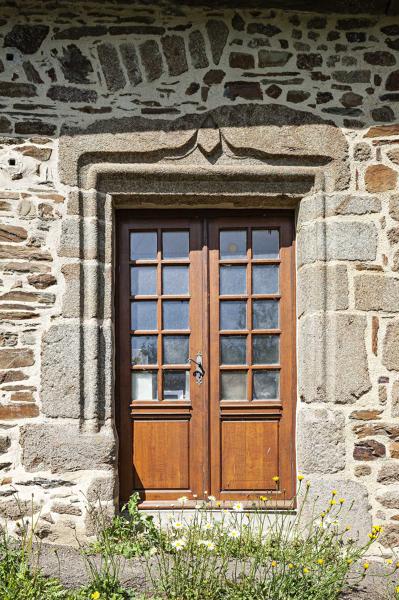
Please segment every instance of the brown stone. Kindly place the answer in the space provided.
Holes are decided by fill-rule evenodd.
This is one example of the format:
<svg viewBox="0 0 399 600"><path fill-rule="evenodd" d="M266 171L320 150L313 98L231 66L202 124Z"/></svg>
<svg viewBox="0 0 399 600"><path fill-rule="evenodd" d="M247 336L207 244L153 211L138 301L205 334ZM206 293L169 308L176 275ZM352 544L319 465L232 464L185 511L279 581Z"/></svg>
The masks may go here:
<svg viewBox="0 0 399 600"><path fill-rule="evenodd" d="M22 312L12 311L14 312L1 311L0 314L0 320L9 321L31 320L39 317L38 313L25 311L27 312ZM15 308L17 307L12 307Z"/></svg>
<svg viewBox="0 0 399 600"><path fill-rule="evenodd" d="M43 264L39 264L24 262L9 262L7 263L0 263L0 270L5 272L26 273L46 273L50 270L49 266Z"/></svg>
<svg viewBox="0 0 399 600"><path fill-rule="evenodd" d="M391 416L394 417L399 417L399 380L395 380L392 387L391 400Z"/></svg>
<svg viewBox="0 0 399 600"><path fill-rule="evenodd" d="M362 104L363 103L363 99L362 95L351 92L346 92L348 93L343 94L340 101L342 105L348 108L356 107Z"/></svg>
<svg viewBox="0 0 399 600"><path fill-rule="evenodd" d="M29 292L16 289L12 291L0 295L0 300L6 300L10 301L34 303L44 304L49 305L54 303L55 299L54 294L43 293L39 292Z"/></svg>
<svg viewBox="0 0 399 600"><path fill-rule="evenodd" d="M355 476L360 477L366 476L371 474L371 469L370 465L367 465L364 464L360 465L356 465L354 471Z"/></svg>
<svg viewBox="0 0 399 600"><path fill-rule="evenodd" d="M36 274L28 276L28 280L29 284L38 289L45 289L58 283L56 277L48 273L44 274Z"/></svg>
<svg viewBox="0 0 399 600"><path fill-rule="evenodd" d="M0 369L13 369L32 366L34 363L34 355L32 350L27 348L9 348L5 349L0 349Z"/></svg>
<svg viewBox="0 0 399 600"><path fill-rule="evenodd" d="M391 245L397 245L395 244L399 243L399 226L389 229L387 232L387 237Z"/></svg>
<svg viewBox="0 0 399 600"><path fill-rule="evenodd" d="M11 382L24 380L28 378L28 376L21 371L15 370L11 370L7 371L0 371L0 384L8 383Z"/></svg>
<svg viewBox="0 0 399 600"><path fill-rule="evenodd" d="M394 150L389 150L387 153L387 155L391 161L392 162L397 165L399 165L399 150L397 149L392 149Z"/></svg>
<svg viewBox="0 0 399 600"><path fill-rule="evenodd" d="M381 545L387 548L393 548L399 546L399 525L387 524L389 525L384 526L383 531L378 540Z"/></svg>
<svg viewBox="0 0 399 600"><path fill-rule="evenodd" d="M209 85L218 84L222 82L225 76L225 72L223 70L217 69L212 69L207 72L204 76L203 82L207 85Z"/></svg>
<svg viewBox="0 0 399 600"><path fill-rule="evenodd" d="M20 404L0 405L0 420L11 420L37 417L39 414L39 410L37 404L27 403L22 403Z"/></svg>
<svg viewBox="0 0 399 600"><path fill-rule="evenodd" d="M364 461L370 461L375 460L379 458L385 457L386 453L386 449L384 445L379 442L375 440L366 440L356 444L354 449L353 456L355 460Z"/></svg>
<svg viewBox="0 0 399 600"><path fill-rule="evenodd" d="M263 97L262 91L259 83L257 82L235 81L225 83L224 90L224 94L228 99L234 100L239 97L250 100L261 100Z"/></svg>
<svg viewBox="0 0 399 600"><path fill-rule="evenodd" d="M388 191L396 188L398 178L398 174L390 168L384 165L372 165L367 168L365 176L365 182L367 191L371 192L371 193Z"/></svg>
<svg viewBox="0 0 399 600"><path fill-rule="evenodd" d="M22 402L34 402L34 399L32 391L17 391L13 393L12 392L11 397L10 396L11 401Z"/></svg>
<svg viewBox="0 0 399 600"><path fill-rule="evenodd" d="M385 87L387 91L399 91L399 70L393 70L395 71L390 71L390 72L387 79Z"/></svg>
<svg viewBox="0 0 399 600"><path fill-rule="evenodd" d="M367 421L372 420L376 420L380 419L380 414L384 411L380 409L361 409L359 410L353 411L350 415L351 419Z"/></svg>
<svg viewBox="0 0 399 600"><path fill-rule="evenodd" d="M377 475L377 482L384 484L393 484L399 482L399 464L396 462L388 462L383 464L380 469Z"/></svg>
<svg viewBox="0 0 399 600"><path fill-rule="evenodd" d="M399 457L399 442L392 442L389 447L390 454L391 458L398 459Z"/></svg>
<svg viewBox="0 0 399 600"><path fill-rule="evenodd" d="M25 156L28 156L40 161L48 161L51 156L52 152L51 148L40 148L36 146L24 146L20 147L17 147L16 150Z"/></svg>
<svg viewBox="0 0 399 600"><path fill-rule="evenodd" d="M10 259L14 258L23 259L27 259L35 261L52 261L52 255L47 251L40 250L24 246L13 246L5 244L1 244L0 247L0 258Z"/></svg>
<svg viewBox="0 0 399 600"><path fill-rule="evenodd" d="M79 506L74 506L73 504L57 501L55 502L54 502L51 508L51 511L60 514L65 514L78 516L82 515L82 511Z"/></svg>
<svg viewBox="0 0 399 600"><path fill-rule="evenodd" d="M377 356L378 352L378 340L379 324L379 320L378 318L375 314L372 318L372 337L371 344L372 348L371 348L374 355Z"/></svg>
<svg viewBox="0 0 399 600"><path fill-rule="evenodd" d="M368 138L396 136L399 135L399 124L394 124L390 125L386 125L371 127L364 137Z"/></svg>
<svg viewBox="0 0 399 600"><path fill-rule="evenodd" d="M65 199L65 196L61 194L53 193L41 193L36 195L42 199L45 199L54 201L56 203L63 203Z"/></svg>
<svg viewBox="0 0 399 600"><path fill-rule="evenodd" d="M27 239L27 231L22 227L3 224L0 224L0 242L21 242Z"/></svg>
<svg viewBox="0 0 399 600"><path fill-rule="evenodd" d="M245 53L237 52L231 52L229 58L229 63L230 67L234 68L245 69L251 69L255 68L255 59L253 55Z"/></svg>
<svg viewBox="0 0 399 600"><path fill-rule="evenodd" d="M392 439L396 440L399 436L399 425L383 423L371 424L355 425L353 428L354 433L360 438L368 437L373 436L387 436Z"/></svg>

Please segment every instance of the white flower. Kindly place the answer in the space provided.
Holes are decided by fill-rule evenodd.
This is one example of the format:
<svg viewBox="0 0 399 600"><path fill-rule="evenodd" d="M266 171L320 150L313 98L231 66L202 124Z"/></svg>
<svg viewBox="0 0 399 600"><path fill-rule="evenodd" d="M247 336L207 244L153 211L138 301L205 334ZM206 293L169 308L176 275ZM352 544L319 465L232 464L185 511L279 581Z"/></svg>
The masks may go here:
<svg viewBox="0 0 399 600"><path fill-rule="evenodd" d="M216 497L212 495L210 495L209 497L208 495L208 500L211 502L216 502Z"/></svg>
<svg viewBox="0 0 399 600"><path fill-rule="evenodd" d="M184 538L180 538L172 542L172 547L177 551L181 551L186 545L186 541Z"/></svg>
<svg viewBox="0 0 399 600"><path fill-rule="evenodd" d="M233 539L238 539L240 537L240 533L237 529L233 529L228 533L228 537L232 538Z"/></svg>
<svg viewBox="0 0 399 600"><path fill-rule="evenodd" d="M184 505L188 502L188 498L187 496L183 496L179 498L178 499L179 504Z"/></svg>
<svg viewBox="0 0 399 600"><path fill-rule="evenodd" d="M213 526L211 523L205 523L205 526L204 524L203 529L207 531L212 530Z"/></svg>
<svg viewBox="0 0 399 600"><path fill-rule="evenodd" d="M172 527L177 530L185 529L184 528L184 524L180 521L175 521L172 523Z"/></svg>
<svg viewBox="0 0 399 600"><path fill-rule="evenodd" d="M157 553L158 552L156 547L151 547L149 551L149 555L152 556L156 555Z"/></svg>
<svg viewBox="0 0 399 600"><path fill-rule="evenodd" d="M208 550L210 551L214 550L216 546L215 546L214 542L213 542L209 540L199 540L198 545L203 546Z"/></svg>
<svg viewBox="0 0 399 600"><path fill-rule="evenodd" d="M233 505L233 510L237 512L242 512L244 509L244 507L242 503L240 502L235 502Z"/></svg>

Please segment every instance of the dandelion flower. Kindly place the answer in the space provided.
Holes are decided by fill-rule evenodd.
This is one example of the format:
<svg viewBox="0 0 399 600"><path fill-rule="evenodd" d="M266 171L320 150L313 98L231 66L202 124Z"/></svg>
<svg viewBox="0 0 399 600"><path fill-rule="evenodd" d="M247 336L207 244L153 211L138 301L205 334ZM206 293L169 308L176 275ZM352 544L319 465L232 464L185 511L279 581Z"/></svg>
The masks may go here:
<svg viewBox="0 0 399 600"><path fill-rule="evenodd" d="M364 562L363 567L365 571L369 569L369 563L365 563Z"/></svg>
<svg viewBox="0 0 399 600"><path fill-rule="evenodd" d="M180 538L178 539L173 541L171 545L176 551L180 551L183 550L186 545L186 541L184 538Z"/></svg>
<svg viewBox="0 0 399 600"><path fill-rule="evenodd" d="M244 509L244 507L242 503L240 502L235 502L233 505L233 510L237 512L242 512Z"/></svg>
<svg viewBox="0 0 399 600"><path fill-rule="evenodd" d="M332 506L336 505L336 500L332 500L334 499L330 500L330 505Z"/></svg>
<svg viewBox="0 0 399 600"><path fill-rule="evenodd" d="M235 529L233 529L228 533L228 537L234 539L238 539L240 537L240 533L239 530Z"/></svg>
<svg viewBox="0 0 399 600"><path fill-rule="evenodd" d="M260 495L260 500L261 502L265 502L267 501L267 497L262 495L261 497Z"/></svg>
<svg viewBox="0 0 399 600"><path fill-rule="evenodd" d="M96 591L91 594L91 599L93 600L97 600L99 599L101 595L100 596L100 592Z"/></svg>
<svg viewBox="0 0 399 600"><path fill-rule="evenodd" d="M277 562L276 561L272 561L271 564L272 568L275 568L277 566Z"/></svg>
<svg viewBox="0 0 399 600"><path fill-rule="evenodd" d="M336 496L337 495L337 491L336 490L332 490L332 496Z"/></svg>
<svg viewBox="0 0 399 600"><path fill-rule="evenodd" d="M352 559L348 559L347 562L348 565L351 565L353 561Z"/></svg>
<svg viewBox="0 0 399 600"><path fill-rule="evenodd" d="M309 569L305 567L303 570L304 575L305 574L307 574L311 571Z"/></svg>
<svg viewBox="0 0 399 600"><path fill-rule="evenodd" d="M220 501L216 501L216 505L217 507L221 507L222 506L222 502Z"/></svg>
<svg viewBox="0 0 399 600"><path fill-rule="evenodd" d="M319 565L323 565L324 563L324 559L318 559L317 562Z"/></svg>
<svg viewBox="0 0 399 600"><path fill-rule="evenodd" d="M344 504L345 500L344 498L340 498L339 501L339 502L341 505Z"/></svg>
<svg viewBox="0 0 399 600"><path fill-rule="evenodd" d="M272 478L275 483L279 482L280 478L279 476L275 476Z"/></svg>
<svg viewBox="0 0 399 600"><path fill-rule="evenodd" d="M391 559L387 559L386 562L389 566L390 565L393 563L393 560Z"/></svg>
<svg viewBox="0 0 399 600"><path fill-rule="evenodd" d="M304 476L302 475L298 475L298 481L300 481L301 482L304 478Z"/></svg>
<svg viewBox="0 0 399 600"><path fill-rule="evenodd" d="M295 566L291 563L288 564L288 569L293 569L294 567Z"/></svg>

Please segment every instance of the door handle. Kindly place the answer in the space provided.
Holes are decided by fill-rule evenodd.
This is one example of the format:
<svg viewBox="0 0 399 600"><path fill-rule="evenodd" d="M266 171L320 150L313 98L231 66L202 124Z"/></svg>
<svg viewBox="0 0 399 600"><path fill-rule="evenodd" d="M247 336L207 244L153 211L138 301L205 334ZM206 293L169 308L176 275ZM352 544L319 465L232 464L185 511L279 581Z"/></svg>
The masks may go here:
<svg viewBox="0 0 399 600"><path fill-rule="evenodd" d="M193 375L195 378L197 384L202 384L203 379L205 372L203 368L202 359L202 353L198 351L196 358L196 360L189 358L189 362L193 363L196 367L193 373Z"/></svg>

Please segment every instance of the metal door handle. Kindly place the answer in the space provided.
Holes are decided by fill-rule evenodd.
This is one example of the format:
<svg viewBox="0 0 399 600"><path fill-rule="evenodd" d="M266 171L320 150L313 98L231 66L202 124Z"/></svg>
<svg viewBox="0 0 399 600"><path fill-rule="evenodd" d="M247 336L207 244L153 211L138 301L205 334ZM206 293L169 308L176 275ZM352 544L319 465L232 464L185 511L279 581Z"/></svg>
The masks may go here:
<svg viewBox="0 0 399 600"><path fill-rule="evenodd" d="M189 358L189 362L190 362L196 365L196 369L194 370L193 375L195 377L197 385L202 383L205 372L203 368L202 359L202 353L198 351L196 358L196 360Z"/></svg>

